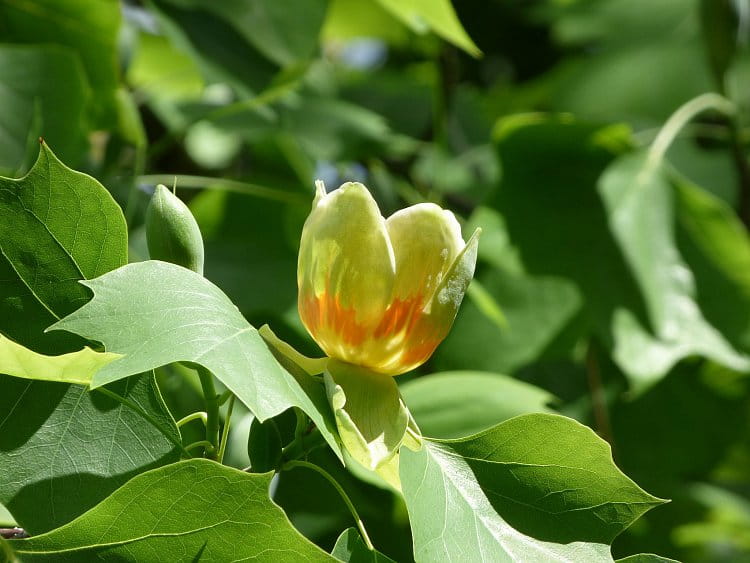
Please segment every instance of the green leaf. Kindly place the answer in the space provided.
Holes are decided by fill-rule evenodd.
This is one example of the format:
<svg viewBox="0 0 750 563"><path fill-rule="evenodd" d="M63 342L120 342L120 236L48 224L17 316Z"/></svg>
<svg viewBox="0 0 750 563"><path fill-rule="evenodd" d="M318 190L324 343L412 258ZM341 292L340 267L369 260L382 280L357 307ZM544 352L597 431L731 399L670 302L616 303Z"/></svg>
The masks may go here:
<svg viewBox="0 0 750 563"><path fill-rule="evenodd" d="M205 85L194 60L176 48L163 36L140 32L134 55L127 69L127 83L136 90L138 95L150 99L176 101L198 100Z"/></svg>
<svg viewBox="0 0 750 563"><path fill-rule="evenodd" d="M731 451L739 444L748 444L746 419L747 407L747 396L731 390L732 382L747 381L747 376L735 374L710 362L682 362L646 392L632 400L616 402L610 412L613 435L622 469L648 489L667 495L684 494L684 483L707 479L716 474L720 462L732 457ZM681 511L675 506L669 506L673 514ZM744 468L748 462L741 461Z"/></svg>
<svg viewBox="0 0 750 563"><path fill-rule="evenodd" d="M84 386L24 380L0 375L0 448L0 502L7 506L18 523L32 534L42 533L69 521L94 505L134 475L147 469L179 460L179 433L161 398L152 375L141 375L107 387L109 391L122 397L132 405L128 407L100 392L92 393ZM142 414L149 416L153 422L146 421Z"/></svg>
<svg viewBox="0 0 750 563"><path fill-rule="evenodd" d="M12 563L16 561L16 559L10 546L6 540L0 537L0 563Z"/></svg>
<svg viewBox="0 0 750 563"><path fill-rule="evenodd" d="M609 216L609 225L641 289L654 333L653 338L641 327L633 316L621 310L615 318L616 344L614 358L636 386L642 387L661 377L681 358L695 354L704 356L733 369L741 371L750 369L750 359L734 350L721 333L707 322L695 300L696 293L694 276L677 249L674 232L673 188L660 163L649 161L645 151L622 157L611 164L601 177L599 189Z"/></svg>
<svg viewBox="0 0 750 563"><path fill-rule="evenodd" d="M190 207L199 225L205 241L206 253L205 276L222 288L242 312L247 315L266 315L295 307L297 294L296 277L297 252L289 237L279 236L279 225L290 224L289 209L285 205L245 195L210 189L203 191L191 200ZM304 218L309 210L309 201L305 201L304 214L298 226L294 226L294 244L298 244Z"/></svg>
<svg viewBox="0 0 750 563"><path fill-rule="evenodd" d="M311 417L335 452L341 453L336 439L335 422L328 406L323 385L307 374L291 374L280 365L256 330L244 318L224 293L203 277L179 266L157 261L149 261L127 265L95 280L82 282L95 293L92 300L69 316L50 327L54 330L67 330L88 338L102 342L107 350L124 356L105 367L94 376L92 388L129 376L177 361L195 362L207 368L242 401L262 421L277 415L293 406L299 407Z"/></svg>
<svg viewBox="0 0 750 563"><path fill-rule="evenodd" d="M744 351L750 351L750 241L747 230L731 207L707 191L679 178L674 178L675 212L677 216L677 240L680 251L690 266L696 280L696 299L707 320L737 347Z"/></svg>
<svg viewBox="0 0 750 563"><path fill-rule="evenodd" d="M283 512L268 496L272 474L248 474L200 458L177 463L136 476L95 507L67 525L40 536L10 542L17 553L28 561L81 561L94 559L140 561L154 560L155 554L167 554L181 560L204 560L227 561L239 559L270 562L336 561L296 531Z"/></svg>
<svg viewBox="0 0 750 563"><path fill-rule="evenodd" d="M322 32L323 40L347 40L368 37L378 38L393 45L403 46L408 45L412 37L410 29L388 10L379 3L370 1L364 2L357 0L331 0L328 9Z"/></svg>
<svg viewBox="0 0 750 563"><path fill-rule="evenodd" d="M248 444L247 451L251 464L251 468L254 473L262 473L274 470L278 468L282 453L282 442L280 432L274 419L268 419L261 422L255 417L251 424L248 439Z"/></svg>
<svg viewBox="0 0 750 563"><path fill-rule="evenodd" d="M435 358L436 365L443 369L458 368L469 365L477 369L490 371L511 372L537 359L558 335L578 314L583 304L583 299L576 285L561 277L542 276L538 277L513 274L500 269L494 269L478 277L484 289L502 309L504 320L502 324L482 310L474 299L467 300L463 305L452 329L445 341L437 350Z"/></svg>
<svg viewBox="0 0 750 563"><path fill-rule="evenodd" d="M450 0L376 0L379 4L417 33L424 33L430 30L475 57L481 56L481 52L466 32L458 19Z"/></svg>
<svg viewBox="0 0 750 563"><path fill-rule="evenodd" d="M43 335L44 328L78 308L89 299L89 292L77 283L78 279L96 277L127 262L127 229L122 212L105 188L91 177L69 169L58 160L44 143L35 165L25 177L17 180L0 178L0 216L6 219L0 222L0 292L0 330L18 343L44 353L61 353L81 348L82 340L63 334Z"/></svg>
<svg viewBox="0 0 750 563"><path fill-rule="evenodd" d="M270 60L281 66L286 66L311 57L318 46L318 37L326 12L327 4L326 0L291 0L281 3L270 0L231 0L220 2L209 0L189 0L191 6L205 9L229 21L247 41Z"/></svg>
<svg viewBox="0 0 750 563"><path fill-rule="evenodd" d="M731 0L700 0L702 30L705 43L707 48L709 61L720 88L723 87L724 77L735 55L740 38L738 34L739 20L739 5Z"/></svg>
<svg viewBox="0 0 750 563"><path fill-rule="evenodd" d="M119 357L119 355L105 352L97 352L87 347L79 351L57 356L50 356L39 354L6 338L0 333L0 373L22 378L88 385L96 372L104 366Z"/></svg>
<svg viewBox="0 0 750 563"><path fill-rule="evenodd" d="M531 414L513 418L482 433L461 440L425 441L425 446L419 453L401 449L401 481L413 531L415 559L421 561L461 561L469 554L480 554L483 561L612 561L607 544L642 514L662 501L646 493L617 469L612 460L610 447L588 428L562 416L543 414Z"/></svg>
<svg viewBox="0 0 750 563"><path fill-rule="evenodd" d="M97 2L93 4L87 0L68 0L62 3L55 0L26 0L3 2L0 6L1 37L4 42L35 43L49 43L67 47L77 53L82 62L90 85L94 92L94 119L101 128L115 124L116 90L118 86L118 52L117 43L120 25L120 5L116 2ZM58 88L65 88L68 79L52 82L49 76L45 79Z"/></svg>
<svg viewBox="0 0 750 563"><path fill-rule="evenodd" d="M279 69L254 47L237 26L237 21L214 9L206 2L197 1L159 0L149 4L154 8L161 24L162 29L180 49L186 52L198 65L206 79L211 82L225 82L233 86L244 96L251 96L266 87Z"/></svg>
<svg viewBox="0 0 750 563"><path fill-rule="evenodd" d="M509 238L516 247L524 269L530 276L553 276L575 284L579 292L584 332L595 332L605 343L611 342L612 316L617 308L632 310L641 318L644 309L639 291L609 231L601 198L596 189L599 176L610 162L629 147L630 139L628 130L622 126L604 126L577 122L566 116L548 116L531 114L514 116L497 122L495 134L503 170L501 183L491 202L502 215ZM480 359L492 348L485 346ZM480 366L495 371L508 370ZM507 306L496 297L502 308ZM509 318L512 312L504 309Z"/></svg>
<svg viewBox="0 0 750 563"><path fill-rule="evenodd" d="M17 524L14 519L6 507L0 503L0 527L13 527Z"/></svg>
<svg viewBox="0 0 750 563"><path fill-rule="evenodd" d="M371 153L373 144L385 145L391 136L391 132L387 122L382 116L361 106L340 99L311 96L305 96L294 100L284 109L283 120L285 126L308 155L315 159L332 161L362 158Z"/></svg>
<svg viewBox="0 0 750 563"><path fill-rule="evenodd" d="M348 528L339 536L333 549L331 555L341 561L349 563L395 563L392 559L375 550L374 552L368 548L355 528Z"/></svg>
<svg viewBox="0 0 750 563"><path fill-rule="evenodd" d="M676 560L664 557L649 553L642 553L640 554L632 555L624 558L618 559L616 563L680 563Z"/></svg>
<svg viewBox="0 0 750 563"><path fill-rule="evenodd" d="M606 122L626 121L639 127L660 125L683 103L714 88L708 66L704 63L705 53L697 35L690 39L668 35L674 20L667 19L655 40L644 41L644 24L638 26L633 35L612 48L602 48L596 56L570 59L548 90L543 102L554 111L569 112L581 119L589 119ZM652 13L648 3L619 2L620 6ZM617 26L623 27L622 16L619 21L616 16L611 23L614 28L599 44L617 35ZM651 76L649 91L634 86L643 76ZM679 0L671 6L682 7L684 13L685 5ZM663 14L670 13L668 7Z"/></svg>
<svg viewBox="0 0 750 563"><path fill-rule="evenodd" d="M0 47L0 148L0 170L15 172L27 167L33 157L37 138L42 137L49 143L59 148L62 159L73 161L79 161L85 149L85 139L83 127L84 113L90 94L85 74L77 57L65 49L47 46L6 46Z"/></svg>
<svg viewBox="0 0 750 563"><path fill-rule="evenodd" d="M457 371L433 374L410 381L399 387L405 402L424 435L434 438L457 438L476 433L518 415L536 412L552 412L546 405L555 400L554 396L542 389L504 375L492 373L465 371Z"/></svg>

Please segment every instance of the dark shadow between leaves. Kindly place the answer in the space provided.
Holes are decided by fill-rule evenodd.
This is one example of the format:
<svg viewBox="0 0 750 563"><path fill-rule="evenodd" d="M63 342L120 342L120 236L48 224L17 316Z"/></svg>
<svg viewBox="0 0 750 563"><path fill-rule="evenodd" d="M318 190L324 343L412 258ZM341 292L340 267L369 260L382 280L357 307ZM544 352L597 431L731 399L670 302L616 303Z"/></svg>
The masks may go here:
<svg viewBox="0 0 750 563"><path fill-rule="evenodd" d="M71 521L96 505L133 477L150 469L165 465L174 461L173 456L167 455L153 463L126 473L106 477L87 473L80 473L32 482L20 489L6 505L16 521L32 535L37 535L58 527Z"/></svg>
<svg viewBox="0 0 750 563"><path fill-rule="evenodd" d="M66 394L70 386L69 384L29 380L0 374L0 414L0 452L6 452L13 451L27 442L40 428L44 424ZM14 424L14 420L23 417L23 424Z"/></svg>

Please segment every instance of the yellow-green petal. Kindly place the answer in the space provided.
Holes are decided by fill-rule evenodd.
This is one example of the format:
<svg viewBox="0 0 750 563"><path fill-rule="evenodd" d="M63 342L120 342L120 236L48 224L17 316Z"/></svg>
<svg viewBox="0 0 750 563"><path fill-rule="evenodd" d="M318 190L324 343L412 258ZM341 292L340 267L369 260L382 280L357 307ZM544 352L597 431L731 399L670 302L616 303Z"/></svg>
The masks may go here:
<svg viewBox="0 0 750 563"><path fill-rule="evenodd" d="M396 271L393 298L404 300L418 296L422 297L425 303L430 299L465 244L461 235L461 228L453 213L431 203L421 203L394 213L385 223L395 255Z"/></svg>
<svg viewBox="0 0 750 563"><path fill-rule="evenodd" d="M427 311L431 317L446 320L450 319L451 325L468 287L473 277L476 265L478 244L481 229L476 229L462 251L456 258L435 293ZM450 329L450 323L447 328Z"/></svg>
<svg viewBox="0 0 750 563"><path fill-rule="evenodd" d="M324 195L319 191L312 211L303 228L298 265L299 309L303 321L313 337L329 356L357 363L361 344L371 327L377 324L390 302L394 278L395 260L383 217L368 190L361 183L346 183L333 192Z"/></svg>

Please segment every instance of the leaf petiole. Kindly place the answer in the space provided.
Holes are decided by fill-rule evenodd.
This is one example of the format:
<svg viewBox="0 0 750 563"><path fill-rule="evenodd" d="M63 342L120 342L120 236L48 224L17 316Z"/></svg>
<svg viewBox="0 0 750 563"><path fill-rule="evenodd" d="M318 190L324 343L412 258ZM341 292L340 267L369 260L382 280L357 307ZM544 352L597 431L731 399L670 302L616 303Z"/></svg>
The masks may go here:
<svg viewBox="0 0 750 563"><path fill-rule="evenodd" d="M207 413L202 411L199 412L195 412L188 415L176 422L177 426L180 427L194 420L201 420L204 426L208 425L207 424Z"/></svg>
<svg viewBox="0 0 750 563"><path fill-rule="evenodd" d="M202 447L207 451L213 448L213 444L206 440L201 440L192 443L186 446L185 445L185 450L190 450L195 448Z"/></svg>
<svg viewBox="0 0 750 563"><path fill-rule="evenodd" d="M235 400L235 395L230 394L225 421L223 428L218 452L217 459L218 463L223 463L223 458L225 453L233 408Z"/></svg>
<svg viewBox="0 0 750 563"><path fill-rule="evenodd" d="M325 478L336 490L339 494L349 510L359 530L363 540L370 551L376 551L368 535L363 522L351 500L336 479L321 467L310 462L299 460L286 461L281 470L292 469L296 467L304 467L315 471Z"/></svg>

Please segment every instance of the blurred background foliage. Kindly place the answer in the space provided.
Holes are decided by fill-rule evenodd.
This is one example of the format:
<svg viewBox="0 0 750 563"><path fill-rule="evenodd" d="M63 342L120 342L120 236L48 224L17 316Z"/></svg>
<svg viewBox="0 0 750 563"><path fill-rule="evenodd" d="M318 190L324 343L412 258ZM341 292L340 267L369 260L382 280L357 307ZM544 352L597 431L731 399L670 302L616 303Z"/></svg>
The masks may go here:
<svg viewBox="0 0 750 563"><path fill-rule="evenodd" d="M648 551L686 561L750 561L750 240L750 170L747 163L750 115L750 3L746 0L480 0L371 0L0 0L0 172L20 177L35 159L40 135L68 165L99 178L121 204L130 224L131 260L147 259L143 228L144 210L156 182L174 183L197 217L206 242L206 273L257 327L265 323L309 355L319 353L302 328L296 313L296 247L318 177L331 188L349 179L367 183L386 213L419 201L433 201L457 211L466 230L483 227L477 275L450 335L427 365L399 379L406 399L428 436L463 436L524 412L558 411L589 425L611 443L616 463L647 491L673 502L650 512L614 542L614 556ZM293 470L275 482L274 496L304 534L329 549L350 518L336 494L314 473ZM379 549L401 562L412 558L406 511L401 500L343 470L330 454L316 453L351 493ZM644 164L645 152L679 106L708 91L724 95L735 105L733 113L706 111L680 129L657 171ZM195 410L199 400L189 374L166 370L160 375L164 396L178 416ZM252 415L237 408L234 413L232 464L245 466ZM282 440L284 421L280 420L267 439Z"/></svg>

